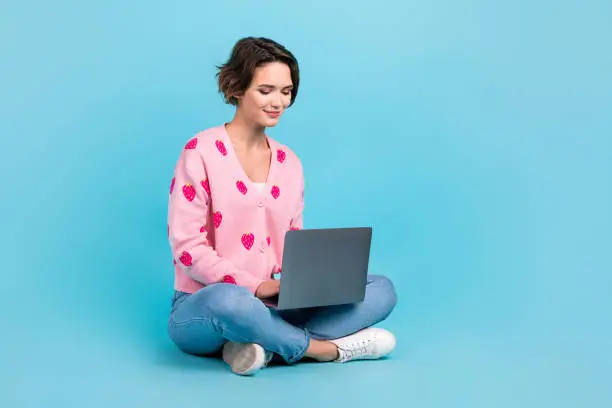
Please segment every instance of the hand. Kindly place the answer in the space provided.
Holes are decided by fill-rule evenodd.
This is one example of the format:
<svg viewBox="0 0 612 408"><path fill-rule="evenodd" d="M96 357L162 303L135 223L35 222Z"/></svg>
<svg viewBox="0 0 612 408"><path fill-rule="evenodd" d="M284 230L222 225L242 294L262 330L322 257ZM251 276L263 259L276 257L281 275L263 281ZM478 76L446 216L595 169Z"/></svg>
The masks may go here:
<svg viewBox="0 0 612 408"><path fill-rule="evenodd" d="M258 287L255 294L256 297L261 299L268 298L278 295L280 288L280 280L268 280L261 283Z"/></svg>

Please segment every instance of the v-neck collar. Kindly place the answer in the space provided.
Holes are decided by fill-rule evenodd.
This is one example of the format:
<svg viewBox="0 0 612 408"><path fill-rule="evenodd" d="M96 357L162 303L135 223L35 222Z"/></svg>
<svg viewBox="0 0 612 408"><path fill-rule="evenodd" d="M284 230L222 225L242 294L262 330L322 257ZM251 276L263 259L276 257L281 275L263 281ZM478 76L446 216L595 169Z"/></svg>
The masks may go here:
<svg viewBox="0 0 612 408"><path fill-rule="evenodd" d="M242 164L237 156L235 149L224 123L220 126L222 131L223 137L225 140L226 147L228 154L234 162L237 167L239 172L244 180L243 182L248 184L248 189L253 190L258 194L265 194L265 192L270 191L274 177L276 166L275 156L277 149L276 142L265 133L265 137L270 149L270 164L267 177L264 183L264 188L260 191L257 185L257 182L253 182L247 174L242 165Z"/></svg>

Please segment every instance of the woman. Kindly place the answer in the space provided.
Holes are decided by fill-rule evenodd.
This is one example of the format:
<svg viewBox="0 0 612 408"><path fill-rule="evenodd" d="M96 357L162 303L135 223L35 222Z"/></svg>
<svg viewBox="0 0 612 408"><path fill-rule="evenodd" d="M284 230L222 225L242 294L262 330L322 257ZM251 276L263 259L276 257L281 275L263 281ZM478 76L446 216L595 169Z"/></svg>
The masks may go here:
<svg viewBox="0 0 612 408"><path fill-rule="evenodd" d="M231 122L202 131L186 143L178 160L170 187L168 233L175 264L175 288L168 328L171 339L184 352L197 355L211 355L220 352L235 374L249 375L266 365L275 353L290 365L303 358L341 362L359 359L377 359L391 352L395 345L395 337L386 330L369 327L387 318L395 306L396 294L392 283L383 276L369 276L364 303L276 313L260 300L278 294L280 281L274 278L281 269L284 238L287 229L302 229L302 212L304 204L304 182L301 162L293 151L266 135L265 129L276 125L285 110L294 103L299 87L299 67L293 54L281 45L268 39L248 37L237 42L227 63L219 67L218 84L226 102L236 106L235 116Z"/></svg>

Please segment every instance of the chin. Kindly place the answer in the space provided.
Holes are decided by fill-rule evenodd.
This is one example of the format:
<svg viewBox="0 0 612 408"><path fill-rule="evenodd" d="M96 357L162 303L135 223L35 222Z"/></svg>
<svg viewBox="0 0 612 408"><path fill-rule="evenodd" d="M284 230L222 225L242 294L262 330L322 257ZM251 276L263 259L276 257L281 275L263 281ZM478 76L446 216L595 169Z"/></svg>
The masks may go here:
<svg viewBox="0 0 612 408"><path fill-rule="evenodd" d="M278 123L280 118L273 119L269 118L267 118L262 122L263 126L268 127L275 127Z"/></svg>

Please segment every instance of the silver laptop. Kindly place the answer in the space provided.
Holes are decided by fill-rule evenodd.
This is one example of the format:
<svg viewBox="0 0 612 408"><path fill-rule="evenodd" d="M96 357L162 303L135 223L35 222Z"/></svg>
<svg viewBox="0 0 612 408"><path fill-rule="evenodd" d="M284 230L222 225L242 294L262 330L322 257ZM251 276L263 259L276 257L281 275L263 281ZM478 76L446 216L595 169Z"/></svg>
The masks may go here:
<svg viewBox="0 0 612 408"><path fill-rule="evenodd" d="M285 238L279 296L262 300L266 305L277 310L295 309L357 303L364 300L367 280L372 234L372 227L316 229L292 230L287 232Z"/></svg>

